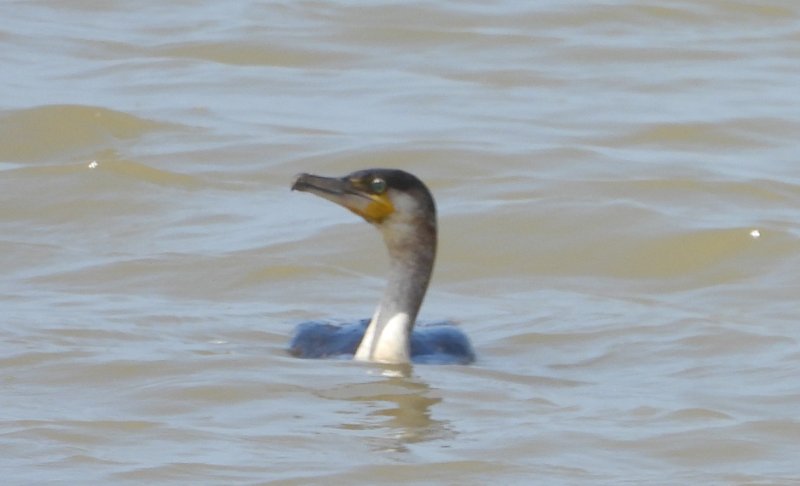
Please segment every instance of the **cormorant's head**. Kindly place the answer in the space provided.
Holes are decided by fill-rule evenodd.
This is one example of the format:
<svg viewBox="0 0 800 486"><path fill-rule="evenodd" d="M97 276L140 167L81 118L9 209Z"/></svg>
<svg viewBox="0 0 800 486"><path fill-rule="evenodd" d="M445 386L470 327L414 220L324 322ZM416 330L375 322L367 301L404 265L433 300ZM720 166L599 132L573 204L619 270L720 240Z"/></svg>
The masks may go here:
<svg viewBox="0 0 800 486"><path fill-rule="evenodd" d="M292 189L311 193L329 200L343 206L371 223L380 227L387 223L432 224L435 232L435 206L434 201L427 187L415 176L402 170L388 169L368 169L355 172L341 178L330 178L307 174L299 174L292 185Z"/></svg>

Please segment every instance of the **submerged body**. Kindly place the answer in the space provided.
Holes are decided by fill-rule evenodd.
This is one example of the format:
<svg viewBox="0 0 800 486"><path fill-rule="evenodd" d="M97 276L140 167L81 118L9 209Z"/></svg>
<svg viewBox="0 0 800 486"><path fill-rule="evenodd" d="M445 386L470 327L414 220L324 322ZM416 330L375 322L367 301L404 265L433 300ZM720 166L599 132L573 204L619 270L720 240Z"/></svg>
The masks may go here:
<svg viewBox="0 0 800 486"><path fill-rule="evenodd" d="M293 356L310 359L339 358L347 359L353 358L369 324L370 319L364 319L357 323L339 325L312 321L299 324L289 344L289 351ZM411 333L410 344L410 362L418 364L469 364L475 360L474 352L466 335L450 323L436 323L431 325L416 326Z"/></svg>
<svg viewBox="0 0 800 486"><path fill-rule="evenodd" d="M414 329L417 315L427 289L435 259L437 236L435 203L427 187L416 177L403 171L386 169L371 169L357 172L341 178L328 178L302 173L294 182L292 189L309 192L339 204L361 216L381 231L389 253L391 264L387 286L375 313L366 326L362 323L341 327L318 323L306 323L299 325L290 345L290 352L298 357L317 358L352 354L355 359L387 363L429 362L465 364L474 361L474 354L467 337L457 328L445 325L427 326Z"/></svg>

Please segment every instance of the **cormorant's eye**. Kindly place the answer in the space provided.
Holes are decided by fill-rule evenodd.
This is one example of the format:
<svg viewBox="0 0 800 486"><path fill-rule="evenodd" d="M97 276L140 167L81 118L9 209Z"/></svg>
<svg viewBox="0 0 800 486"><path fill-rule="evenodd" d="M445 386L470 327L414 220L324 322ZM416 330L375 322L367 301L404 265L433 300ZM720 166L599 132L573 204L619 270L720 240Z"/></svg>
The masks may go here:
<svg viewBox="0 0 800 486"><path fill-rule="evenodd" d="M385 192L387 188L387 184L385 180L379 177L375 177L370 183L370 190L376 194L381 194Z"/></svg>

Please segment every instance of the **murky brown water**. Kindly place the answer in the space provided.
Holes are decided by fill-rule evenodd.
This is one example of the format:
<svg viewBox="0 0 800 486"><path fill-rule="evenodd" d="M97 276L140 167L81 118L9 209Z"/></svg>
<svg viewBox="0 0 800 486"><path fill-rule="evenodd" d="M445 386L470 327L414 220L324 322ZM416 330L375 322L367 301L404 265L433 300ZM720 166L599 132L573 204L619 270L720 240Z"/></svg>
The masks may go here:
<svg viewBox="0 0 800 486"><path fill-rule="evenodd" d="M790 0L758 2L443 2L432 4L321 2L111 2L7 1L0 6L0 457L5 483L298 484L581 484L799 484L800 388L800 276L800 4ZM371 314L387 264L378 234L349 213L315 198L288 192L292 174L303 171L335 175L370 166L400 167L423 177L439 199L441 254L422 318L456 320L472 338L480 359L470 367L415 366L406 377L376 365L292 359L284 350L293 325L307 319L354 320Z"/></svg>

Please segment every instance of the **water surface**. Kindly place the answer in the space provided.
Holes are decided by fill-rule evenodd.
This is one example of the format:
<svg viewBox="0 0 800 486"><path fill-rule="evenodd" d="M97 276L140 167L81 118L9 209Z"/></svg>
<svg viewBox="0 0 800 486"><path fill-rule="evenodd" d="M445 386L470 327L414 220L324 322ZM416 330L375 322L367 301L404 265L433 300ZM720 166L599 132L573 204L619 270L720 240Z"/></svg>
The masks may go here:
<svg viewBox="0 0 800 486"><path fill-rule="evenodd" d="M301 484L530 484L796 484L799 480L800 337L797 299L800 293L800 167L798 163L800 6L788 0L760 2L518 2L409 4L386 2L107 2L6 1L0 8L0 320L0 460L8 483ZM361 363L293 359L284 350L294 324L309 319L352 321L372 314L388 266L378 234L345 210L288 189L295 172L338 175L373 166L402 168L423 177L438 199L441 255L421 319L455 320L472 339L479 358L473 366L393 368Z"/></svg>

